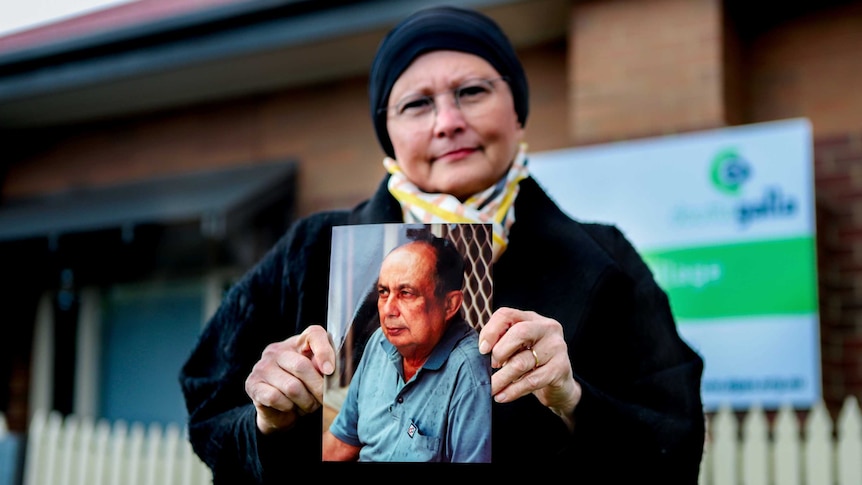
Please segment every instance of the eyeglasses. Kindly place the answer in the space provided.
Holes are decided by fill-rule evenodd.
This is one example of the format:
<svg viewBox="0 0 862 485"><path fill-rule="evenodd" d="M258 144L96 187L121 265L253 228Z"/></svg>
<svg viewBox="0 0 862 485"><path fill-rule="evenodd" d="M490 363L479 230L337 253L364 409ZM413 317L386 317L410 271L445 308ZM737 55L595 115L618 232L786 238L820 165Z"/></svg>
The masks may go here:
<svg viewBox="0 0 862 485"><path fill-rule="evenodd" d="M436 117L438 110L435 98L442 94L451 93L456 107L467 117L479 116L485 112L489 107L493 106L496 92L496 83L500 81L508 81L505 76L491 79L471 79L452 89L428 95L411 95L404 98L395 105L378 109L378 114L385 113L395 121L406 125L423 126L429 125Z"/></svg>

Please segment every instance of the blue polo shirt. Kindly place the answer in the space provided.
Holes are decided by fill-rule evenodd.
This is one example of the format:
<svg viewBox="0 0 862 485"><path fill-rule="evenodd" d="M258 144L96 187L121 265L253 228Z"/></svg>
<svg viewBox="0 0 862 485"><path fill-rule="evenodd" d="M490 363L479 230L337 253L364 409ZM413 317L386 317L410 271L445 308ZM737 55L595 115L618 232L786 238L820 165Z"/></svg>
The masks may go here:
<svg viewBox="0 0 862 485"><path fill-rule="evenodd" d="M329 429L339 440L361 448L359 461L398 462L491 462L491 426L490 357L478 353L478 333L462 319L451 323L425 363L408 382L404 383L401 356L378 328L369 339L357 370L352 379L343 405Z"/></svg>

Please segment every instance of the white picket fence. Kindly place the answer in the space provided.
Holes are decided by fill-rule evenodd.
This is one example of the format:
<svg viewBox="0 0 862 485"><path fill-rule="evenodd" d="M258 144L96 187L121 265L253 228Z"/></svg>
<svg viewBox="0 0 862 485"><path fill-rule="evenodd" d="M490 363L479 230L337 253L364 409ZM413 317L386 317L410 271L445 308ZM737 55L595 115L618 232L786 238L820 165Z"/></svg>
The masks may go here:
<svg viewBox="0 0 862 485"><path fill-rule="evenodd" d="M788 406L778 409L771 427L764 411L757 406L747 410L740 421L730 408L723 408L710 418L708 424L708 439L701 468L700 485L858 485L862 484L862 417L857 399L851 396L845 400L834 425L828 412L822 403L810 409L801 424L794 409Z"/></svg>
<svg viewBox="0 0 862 485"><path fill-rule="evenodd" d="M862 414L857 400L851 396L846 399L834 425L825 407L821 403L807 412L801 423L796 411L789 406L778 409L771 426L766 414L759 406L748 409L740 420L731 408L723 408L708 418L708 436L699 481L699 485L862 485ZM212 482L210 471L193 452L184 432L176 425L160 426L154 423L146 427L140 423L94 421L70 416L65 418L53 413L34 415L27 434L23 478L23 485L204 485ZM6 422L0 413L0 431Z"/></svg>
<svg viewBox="0 0 862 485"><path fill-rule="evenodd" d="M32 419L28 430L23 478L23 485L200 485L212 483L211 473L204 463L194 454L185 434L176 423L163 427L158 424L127 423L121 420L110 423L104 420L97 421L69 416L64 419L57 413L37 413Z"/></svg>

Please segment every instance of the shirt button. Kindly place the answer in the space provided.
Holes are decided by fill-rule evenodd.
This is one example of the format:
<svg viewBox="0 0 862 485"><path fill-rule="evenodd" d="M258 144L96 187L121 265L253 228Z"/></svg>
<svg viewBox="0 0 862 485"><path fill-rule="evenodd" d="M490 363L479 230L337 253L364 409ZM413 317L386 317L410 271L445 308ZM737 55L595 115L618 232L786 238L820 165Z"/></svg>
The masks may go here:
<svg viewBox="0 0 862 485"><path fill-rule="evenodd" d="M402 396L399 396L397 399L397 403L401 404L402 402L403 404L403 400L404 400Z"/></svg>

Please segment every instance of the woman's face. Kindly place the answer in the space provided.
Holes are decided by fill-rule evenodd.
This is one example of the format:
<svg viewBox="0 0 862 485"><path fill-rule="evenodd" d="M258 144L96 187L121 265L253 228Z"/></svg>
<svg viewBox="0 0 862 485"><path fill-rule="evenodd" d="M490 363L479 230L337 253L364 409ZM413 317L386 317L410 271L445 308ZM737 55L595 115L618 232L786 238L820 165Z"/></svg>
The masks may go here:
<svg viewBox="0 0 862 485"><path fill-rule="evenodd" d="M387 126L397 160L405 176L424 192L452 194L462 201L494 184L505 174L517 153L524 131L518 120L509 86L488 62L476 55L454 51L433 51L420 56L406 69L393 85L388 103Z"/></svg>

